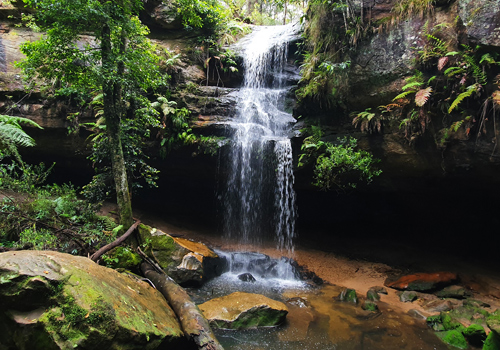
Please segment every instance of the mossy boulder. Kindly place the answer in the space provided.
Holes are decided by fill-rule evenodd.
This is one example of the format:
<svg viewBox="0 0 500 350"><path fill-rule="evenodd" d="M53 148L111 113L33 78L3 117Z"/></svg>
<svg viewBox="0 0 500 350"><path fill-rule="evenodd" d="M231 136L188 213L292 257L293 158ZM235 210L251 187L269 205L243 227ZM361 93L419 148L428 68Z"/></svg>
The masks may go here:
<svg viewBox="0 0 500 350"><path fill-rule="evenodd" d="M456 330L449 330L451 331L440 332L436 333L439 338L445 343L454 347L461 349L467 349L469 346L464 336L460 331Z"/></svg>
<svg viewBox="0 0 500 350"><path fill-rule="evenodd" d="M213 277L221 274L225 267L225 261L214 252L202 243L194 242L187 239L172 236L162 231L143 224L138 227L141 244L146 245L145 252L154 259L153 260L157 261L164 271L178 283L183 286L196 285L200 285L205 281Z"/></svg>
<svg viewBox="0 0 500 350"><path fill-rule="evenodd" d="M362 305L362 309L367 311L378 312L379 310L378 306L376 302L371 300L365 300Z"/></svg>
<svg viewBox="0 0 500 350"><path fill-rule="evenodd" d="M481 346L485 340L486 338L486 332L482 325L476 324L471 324L470 326L465 329L463 333L465 337L468 341L471 344L475 346Z"/></svg>
<svg viewBox="0 0 500 350"><path fill-rule="evenodd" d="M356 291L353 289L347 288L343 290L342 291L338 297L339 300L345 302L349 302L357 304L359 300L357 296Z"/></svg>
<svg viewBox="0 0 500 350"><path fill-rule="evenodd" d="M155 349L166 342L183 347L184 337L177 318L161 294L144 282L139 283L113 270L96 264L89 259L56 252L44 251L14 251L0 254L0 332L2 336L0 343L8 349L97 349Z"/></svg>
<svg viewBox="0 0 500 350"><path fill-rule="evenodd" d="M237 330L261 327L267 327L280 325L285 321L288 310L284 303L279 302L258 294L236 292L229 295L211 300L198 306L213 327L225 329L233 329Z"/></svg>
<svg viewBox="0 0 500 350"><path fill-rule="evenodd" d="M499 335L495 332L490 332L483 345L482 350L496 350L500 349L500 335Z"/></svg>

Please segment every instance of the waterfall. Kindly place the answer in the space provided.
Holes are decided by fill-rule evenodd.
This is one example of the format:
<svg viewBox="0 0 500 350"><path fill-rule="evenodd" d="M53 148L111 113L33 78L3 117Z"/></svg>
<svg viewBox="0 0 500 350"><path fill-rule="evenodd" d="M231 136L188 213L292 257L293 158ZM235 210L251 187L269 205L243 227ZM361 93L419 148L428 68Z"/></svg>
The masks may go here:
<svg viewBox="0 0 500 350"><path fill-rule="evenodd" d="M244 42L244 85L240 92L236 118L231 122L232 138L231 149L228 156L228 176L224 199L224 230L226 237L235 238L243 244L257 244L272 235L279 249L289 255L293 254L293 240L295 236L296 201L293 188L294 178L292 164L292 147L288 135L295 120L285 109L284 101L288 90L285 71L288 53L288 43L293 36L293 26L257 27Z"/></svg>

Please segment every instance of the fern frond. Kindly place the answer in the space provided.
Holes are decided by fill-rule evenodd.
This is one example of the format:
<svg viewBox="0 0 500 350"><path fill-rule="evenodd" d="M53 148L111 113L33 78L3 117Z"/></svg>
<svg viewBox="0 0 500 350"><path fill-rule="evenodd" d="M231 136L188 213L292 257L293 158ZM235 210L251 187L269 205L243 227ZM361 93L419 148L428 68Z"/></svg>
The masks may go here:
<svg viewBox="0 0 500 350"><path fill-rule="evenodd" d="M2 123L4 122L0 122L0 142L4 147L8 147L8 145L16 146L31 147L35 145L34 139L32 138L17 125Z"/></svg>
<svg viewBox="0 0 500 350"><path fill-rule="evenodd" d="M419 87L424 83L420 82L413 82L409 83L403 86L402 89L404 91L410 88L417 87Z"/></svg>
<svg viewBox="0 0 500 350"><path fill-rule="evenodd" d="M432 88L430 87L425 88L427 89L422 89L417 92L415 96L415 104L420 107L422 107L428 100L432 92Z"/></svg>
<svg viewBox="0 0 500 350"><path fill-rule="evenodd" d="M466 71L463 68L454 66L445 70L443 74L449 77L450 76L457 74L459 74Z"/></svg>
<svg viewBox="0 0 500 350"><path fill-rule="evenodd" d="M440 71L445 67L449 60L449 59L446 55L445 57L441 57L438 61L438 70Z"/></svg>
<svg viewBox="0 0 500 350"><path fill-rule="evenodd" d="M448 113L451 113L465 98L470 97L473 93L477 91L477 87L474 85L472 85L468 87L466 91L457 96L457 97L450 106Z"/></svg>
<svg viewBox="0 0 500 350"><path fill-rule="evenodd" d="M405 98L408 95L412 93L415 93L415 91L411 90L413 91L406 91L398 95L394 98L393 99L392 101L394 101Z"/></svg>
<svg viewBox="0 0 500 350"><path fill-rule="evenodd" d="M427 85L428 85L434 80L438 77L437 76L433 76L428 80Z"/></svg>

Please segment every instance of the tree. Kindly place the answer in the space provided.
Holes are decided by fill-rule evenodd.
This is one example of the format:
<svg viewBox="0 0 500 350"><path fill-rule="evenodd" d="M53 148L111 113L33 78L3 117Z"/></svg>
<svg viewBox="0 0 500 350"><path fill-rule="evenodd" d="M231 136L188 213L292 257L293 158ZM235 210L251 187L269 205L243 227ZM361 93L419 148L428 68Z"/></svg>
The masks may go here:
<svg viewBox="0 0 500 350"><path fill-rule="evenodd" d="M127 172L120 135L122 120L134 116L134 112L127 109L128 105L135 105L142 100L139 94L163 84L158 67L159 57L155 54L154 48L146 37L148 29L142 25L137 16L142 7L142 0L117 0L113 1L101 0L22 0L30 7L34 8L37 25L47 33L39 41L23 43L21 50L27 57L20 65L30 81L48 82L55 86L54 96L69 96L85 104L92 97L102 94L103 108L107 135L109 140L111 162L121 226L129 227L133 224L132 207L127 176Z"/></svg>

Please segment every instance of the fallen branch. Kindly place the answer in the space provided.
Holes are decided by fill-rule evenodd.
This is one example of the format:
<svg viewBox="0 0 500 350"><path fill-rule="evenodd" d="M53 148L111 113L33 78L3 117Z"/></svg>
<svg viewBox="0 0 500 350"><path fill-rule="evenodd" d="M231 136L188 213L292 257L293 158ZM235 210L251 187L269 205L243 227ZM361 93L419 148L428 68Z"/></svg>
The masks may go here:
<svg viewBox="0 0 500 350"><path fill-rule="evenodd" d="M140 220L137 220L125 233L113 242L101 248L90 257L91 260L95 262L105 253L124 242L134 231L141 222Z"/></svg>
<svg viewBox="0 0 500 350"><path fill-rule="evenodd" d="M198 349L203 350L224 350L213 333L207 320L196 305L191 299L185 290L181 287L171 278L162 271L160 273L157 267L145 261L141 265L141 269L145 277L152 281L158 291L162 293L178 317L185 335L197 345ZM138 249L143 255L142 251Z"/></svg>

